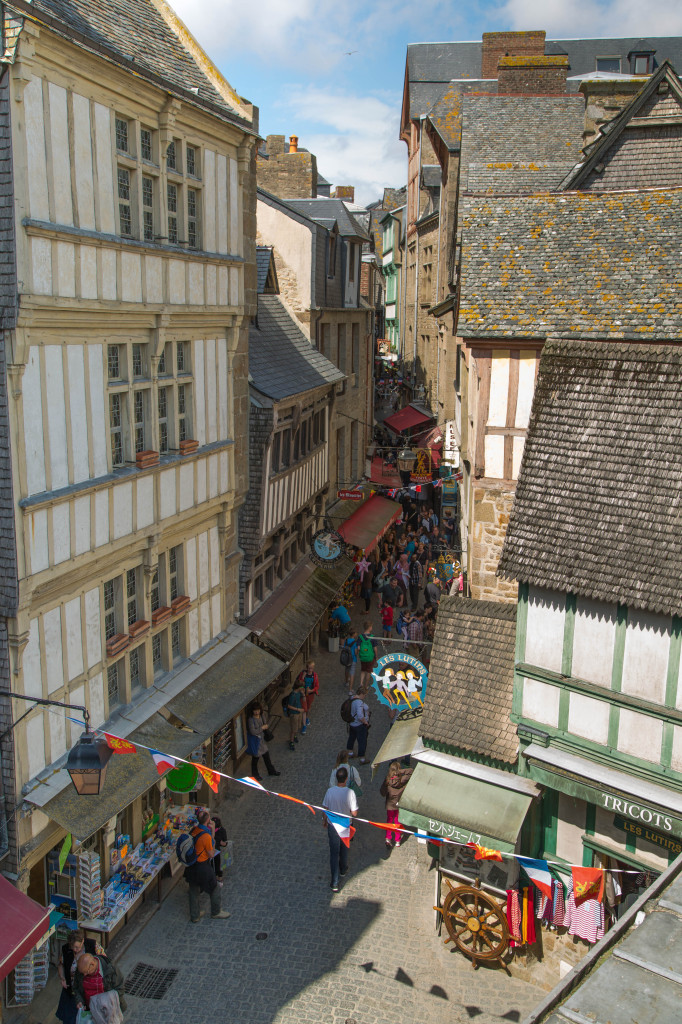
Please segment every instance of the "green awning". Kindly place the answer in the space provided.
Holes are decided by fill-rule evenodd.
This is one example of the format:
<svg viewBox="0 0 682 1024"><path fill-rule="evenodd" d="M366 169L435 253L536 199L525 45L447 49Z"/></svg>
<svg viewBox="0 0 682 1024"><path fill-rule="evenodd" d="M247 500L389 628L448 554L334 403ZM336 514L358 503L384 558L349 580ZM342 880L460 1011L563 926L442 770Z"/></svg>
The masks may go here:
<svg viewBox="0 0 682 1024"><path fill-rule="evenodd" d="M428 833L461 842L473 842L512 853L531 801L531 796L424 763L419 763L410 779L400 800L399 819L401 823L415 827Z"/></svg>
<svg viewBox="0 0 682 1024"><path fill-rule="evenodd" d="M159 713L155 714L127 737L133 743L138 743L184 759L226 723L233 718L259 693L282 672L285 666L268 652L247 641L242 641L164 706L175 716L176 725L172 725ZM85 840L157 782L159 775L151 754L140 748L136 754L115 754L110 758L103 792L99 796L79 797L71 785L39 809L79 840Z"/></svg>
<svg viewBox="0 0 682 1024"><path fill-rule="evenodd" d="M421 719L421 708L417 712L405 711L396 719L389 731L382 745L372 761L372 777L374 777L377 768L380 764L403 758L414 750L418 738Z"/></svg>

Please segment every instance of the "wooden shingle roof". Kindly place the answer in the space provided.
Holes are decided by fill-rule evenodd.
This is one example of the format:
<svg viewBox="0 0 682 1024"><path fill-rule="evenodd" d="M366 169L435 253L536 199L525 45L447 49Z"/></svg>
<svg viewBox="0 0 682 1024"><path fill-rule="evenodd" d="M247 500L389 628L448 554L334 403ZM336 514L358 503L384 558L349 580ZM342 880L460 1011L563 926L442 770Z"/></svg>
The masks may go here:
<svg viewBox="0 0 682 1024"><path fill-rule="evenodd" d="M552 334L585 337L665 340L678 338L682 329L682 279L679 272L682 223L682 188L601 193L579 192L519 196L467 197L463 200L460 310L458 332L463 337L522 337L543 339Z"/></svg>
<svg viewBox="0 0 682 1024"><path fill-rule="evenodd" d="M543 349L526 443L511 517L498 569L500 575L552 589L665 614L682 614L682 345L640 346L626 343L564 340L548 342Z"/></svg>
<svg viewBox="0 0 682 1024"><path fill-rule="evenodd" d="M427 694L419 732L425 744L441 745L454 753L480 755L505 765L516 765L518 742L515 727L511 721L516 621L516 605L472 600L456 597L444 597L440 603L429 672Z"/></svg>

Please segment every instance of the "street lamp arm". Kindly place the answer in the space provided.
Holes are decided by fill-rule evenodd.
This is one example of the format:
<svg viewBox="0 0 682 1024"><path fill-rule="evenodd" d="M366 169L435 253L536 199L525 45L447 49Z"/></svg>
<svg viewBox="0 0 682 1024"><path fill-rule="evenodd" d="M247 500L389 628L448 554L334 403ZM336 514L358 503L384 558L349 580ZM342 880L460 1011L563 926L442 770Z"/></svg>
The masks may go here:
<svg viewBox="0 0 682 1024"><path fill-rule="evenodd" d="M0 696L7 696L12 698L26 701L30 701L36 705L45 706L53 706L82 711L87 732L89 730L89 712L84 706L66 703L42 698L38 698L14 693L10 691L0 690ZM0 742L11 732L21 719L19 719L0 735ZM26 717L22 714L21 718Z"/></svg>

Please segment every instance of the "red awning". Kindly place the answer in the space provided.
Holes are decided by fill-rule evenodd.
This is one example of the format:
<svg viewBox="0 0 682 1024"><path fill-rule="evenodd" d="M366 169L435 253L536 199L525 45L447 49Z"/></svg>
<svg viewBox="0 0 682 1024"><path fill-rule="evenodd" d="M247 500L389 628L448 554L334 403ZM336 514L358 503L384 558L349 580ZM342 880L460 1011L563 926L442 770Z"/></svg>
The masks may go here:
<svg viewBox="0 0 682 1024"><path fill-rule="evenodd" d="M402 506L398 503L374 494L339 527L339 532L347 542L367 552L373 549L390 525L402 516Z"/></svg>
<svg viewBox="0 0 682 1024"><path fill-rule="evenodd" d="M391 416L384 419L383 424L396 433L401 433L416 426L422 425L430 422L434 417L428 416L411 405L408 405Z"/></svg>
<svg viewBox="0 0 682 1024"><path fill-rule="evenodd" d="M440 426L428 428L411 438L413 446L421 448L440 448L442 445L443 438Z"/></svg>
<svg viewBox="0 0 682 1024"><path fill-rule="evenodd" d="M0 920L4 923L0 933L0 980L5 978L23 958L39 941L48 930L50 910L42 907L16 888L4 877L0 875Z"/></svg>
<svg viewBox="0 0 682 1024"><path fill-rule="evenodd" d="M373 456L371 463L371 469L370 480L374 483L382 485L389 488L400 487L402 486L399 474L395 466L386 465L383 456Z"/></svg>

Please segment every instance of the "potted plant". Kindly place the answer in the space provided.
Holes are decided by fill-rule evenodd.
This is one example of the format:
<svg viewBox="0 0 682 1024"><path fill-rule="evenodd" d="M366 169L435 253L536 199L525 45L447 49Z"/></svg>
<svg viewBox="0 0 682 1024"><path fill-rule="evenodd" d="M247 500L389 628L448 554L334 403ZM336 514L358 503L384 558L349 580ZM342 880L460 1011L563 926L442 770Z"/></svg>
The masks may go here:
<svg viewBox="0 0 682 1024"><path fill-rule="evenodd" d="M329 616L327 628L328 638L328 649L330 653L337 653L339 650L339 636L340 624L338 620Z"/></svg>

